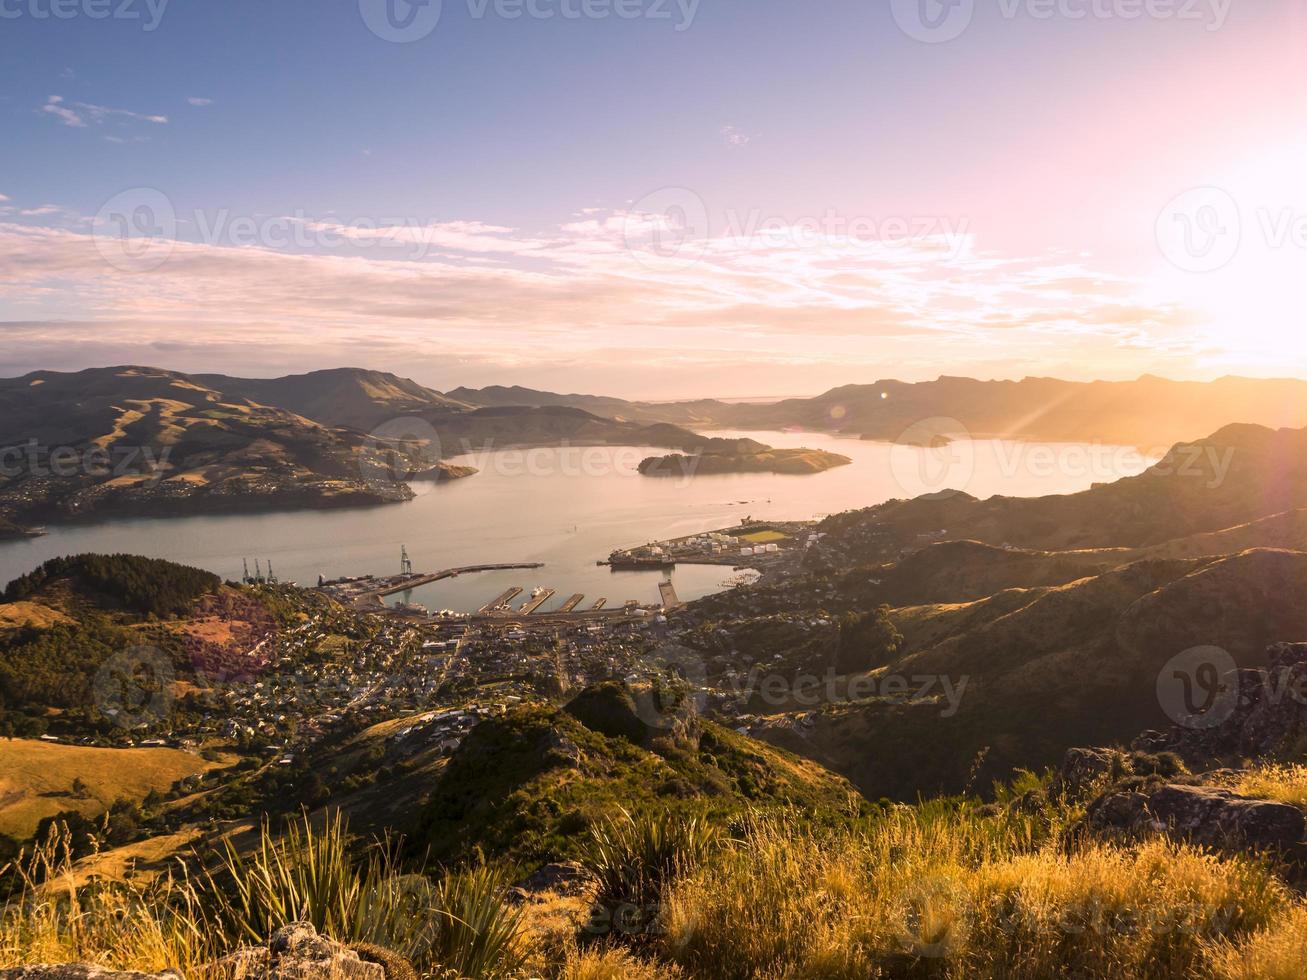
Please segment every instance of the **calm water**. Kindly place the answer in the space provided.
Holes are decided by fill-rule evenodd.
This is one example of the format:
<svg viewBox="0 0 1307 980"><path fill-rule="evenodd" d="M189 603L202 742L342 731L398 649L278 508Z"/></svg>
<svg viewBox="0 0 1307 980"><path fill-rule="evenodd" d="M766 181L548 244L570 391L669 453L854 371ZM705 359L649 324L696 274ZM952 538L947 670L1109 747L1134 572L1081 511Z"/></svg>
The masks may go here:
<svg viewBox="0 0 1307 980"><path fill-rule="evenodd" d="M742 518L805 519L951 486L984 498L996 493L1022 496L1072 492L1140 471L1152 462L1129 449L1075 444L1022 444L999 441L959 442L939 450L893 446L810 433L742 432L770 445L823 448L854 458L853 465L803 477L760 474L651 478L635 473L640 458L664 451L638 447L571 447L476 454L462 459L482 469L474 477L442 485L414 485L419 497L405 504L363 509L167 519L135 519L51 530L48 536L0 545L0 583L54 556L82 552L127 552L174 559L239 579L243 557L271 559L281 580L316 581L317 575L390 574L398 571L402 543L419 571L480 563L545 562L542 569L466 575L396 597L438 608L472 611L509 586L556 588L558 593L545 609L559 605L574 591L587 594L583 607L602 595L613 605L629 599L656 602L659 572L614 572L594 564L613 549L738 523ZM672 574L682 600L718 591L732 571L722 566L680 566Z"/></svg>

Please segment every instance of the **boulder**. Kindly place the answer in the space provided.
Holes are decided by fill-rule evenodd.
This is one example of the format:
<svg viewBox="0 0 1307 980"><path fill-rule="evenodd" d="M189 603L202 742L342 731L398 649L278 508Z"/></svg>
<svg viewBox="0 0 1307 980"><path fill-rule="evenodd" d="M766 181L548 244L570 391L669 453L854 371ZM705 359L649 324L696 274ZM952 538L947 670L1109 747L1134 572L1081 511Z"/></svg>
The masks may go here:
<svg viewBox="0 0 1307 980"><path fill-rule="evenodd" d="M1105 793L1089 805L1085 819L1086 825L1093 830L1126 832L1132 835L1159 832L1180 840L1227 851L1262 850L1298 856L1303 849L1307 830L1307 820L1297 807L1282 802L1241 797L1222 787L1166 784L1151 790L1132 789Z"/></svg>
<svg viewBox="0 0 1307 980"><path fill-rule="evenodd" d="M365 960L354 950L319 935L311 924L297 921L276 931L266 946L241 950L223 959L219 964L225 974L235 980L387 980L386 970L382 964Z"/></svg>

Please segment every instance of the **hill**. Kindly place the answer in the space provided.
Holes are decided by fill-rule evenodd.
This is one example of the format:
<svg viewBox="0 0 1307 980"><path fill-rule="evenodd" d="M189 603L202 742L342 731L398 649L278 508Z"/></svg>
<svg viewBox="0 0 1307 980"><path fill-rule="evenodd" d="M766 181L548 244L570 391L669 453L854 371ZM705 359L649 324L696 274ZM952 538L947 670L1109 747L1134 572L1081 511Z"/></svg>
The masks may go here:
<svg viewBox="0 0 1307 980"><path fill-rule="evenodd" d="M846 545L845 558L861 562L887 559L941 537L1048 551L1117 548L1145 548L1180 538L1227 529L1307 506L1307 429L1271 429L1253 425L1230 425L1197 442L1177 444L1156 464L1143 473L1075 494L1022 498L997 496L981 501L964 493L946 492L905 500L892 500L870 508L834 516L823 523L822 529Z"/></svg>
<svg viewBox="0 0 1307 980"><path fill-rule="evenodd" d="M368 431L387 421L401 417L467 410L468 406L407 379L385 372L354 368L336 368L271 379L253 379L216 375L195 375L196 381L232 396L267 405L275 405L323 424Z"/></svg>
<svg viewBox="0 0 1307 980"><path fill-rule="evenodd" d="M1231 422L1254 423L1274 428L1307 426L1307 381L1226 377L1208 382L1180 382L1149 376L1122 382L1073 382L1043 377L1004 381L942 376L932 381L910 383L889 379L839 386L812 398L791 398L768 403L735 403L711 399L668 402L628 401L616 398L559 394L518 387L459 388L449 396L476 405L568 405L624 419L666 421L695 426L768 430L794 427L859 435L868 439L893 441L924 420L955 421L975 437L1002 437L1021 440L1092 442L1134 446L1158 452L1177 442L1196 439Z"/></svg>
<svg viewBox="0 0 1307 980"><path fill-rule="evenodd" d="M637 733L644 728L630 693L617 684L583 693L577 700L590 702L587 708L535 704L518 708L501 718L484 720L469 734L434 787L417 829L414 845L438 861L462 860L480 848L529 869L542 861L574 856L589 826L622 808L636 814L654 810L706 814L721 821L755 807L795 806L812 813L814 818L858 811L856 795L844 780L816 765L694 717L676 731Z"/></svg>
<svg viewBox="0 0 1307 980"><path fill-rule="evenodd" d="M165 793L180 779L212 770L218 765L193 753L169 748L120 749L88 747L19 739L0 739L0 833L21 841L31 837L41 819L74 810L89 818L105 812L120 798L139 804L150 792ZM72 789L76 780L79 790Z"/></svg>
<svg viewBox="0 0 1307 980"><path fill-rule="evenodd" d="M303 506L311 507L371 504L409 499L413 492L375 459L378 449L345 430L324 426L287 410L224 394L182 374L145 367L115 367L70 373L38 372L14 379L0 379L0 441L11 464L0 477L0 517L17 522L63 520L129 514L159 515Z"/></svg>

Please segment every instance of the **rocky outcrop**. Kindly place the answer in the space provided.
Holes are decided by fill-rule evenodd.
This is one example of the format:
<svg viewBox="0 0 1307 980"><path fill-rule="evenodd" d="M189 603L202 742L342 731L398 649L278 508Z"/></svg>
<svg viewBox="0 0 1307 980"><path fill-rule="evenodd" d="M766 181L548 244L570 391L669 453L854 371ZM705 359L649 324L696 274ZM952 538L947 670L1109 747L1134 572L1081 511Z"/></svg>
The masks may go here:
<svg viewBox="0 0 1307 980"><path fill-rule="evenodd" d="M5 969L0 969L0 980L184 980L178 971L170 970L158 974L130 971L116 971L85 963L54 965L30 965Z"/></svg>
<svg viewBox="0 0 1307 980"><path fill-rule="evenodd" d="M1267 667L1239 669L1224 676L1221 683L1238 690L1238 697L1229 716L1221 724L1206 728L1175 727L1163 732L1145 731L1131 745L1144 751L1172 750L1189 760L1208 765L1225 758L1274 757L1307 739L1307 643L1276 643L1266 649Z"/></svg>
<svg viewBox="0 0 1307 980"><path fill-rule="evenodd" d="M510 903L517 904L538 897L547 895L582 896L593 895L598 883L594 873L578 862L570 861L547 864L538 869L509 891L507 898Z"/></svg>
<svg viewBox="0 0 1307 980"><path fill-rule="evenodd" d="M1281 802L1240 796L1227 789L1213 786L1168 784L1152 787L1145 785L1106 793L1089 804L1084 825L1093 830L1119 832L1134 836L1151 833L1163 833L1176 839L1225 851L1272 851L1300 859L1307 850L1307 820L1297 807Z"/></svg>
<svg viewBox="0 0 1307 980"><path fill-rule="evenodd" d="M278 930L265 947L243 949L223 959L219 964L223 973L235 980L387 980L387 971L382 964L364 959L357 951L319 935L311 924L298 921Z"/></svg>

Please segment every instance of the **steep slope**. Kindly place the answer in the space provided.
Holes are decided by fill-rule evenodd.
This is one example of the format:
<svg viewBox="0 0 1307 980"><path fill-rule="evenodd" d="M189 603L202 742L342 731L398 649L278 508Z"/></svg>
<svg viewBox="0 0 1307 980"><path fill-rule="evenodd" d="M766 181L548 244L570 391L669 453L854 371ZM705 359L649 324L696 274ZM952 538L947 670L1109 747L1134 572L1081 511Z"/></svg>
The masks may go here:
<svg viewBox="0 0 1307 980"><path fill-rule="evenodd" d="M1039 550L1146 547L1181 537L1221 530L1307 505L1307 429L1269 429L1254 425L1230 425L1197 442L1178 444L1157 464L1141 474L1075 494L1026 498L994 497L981 501L962 493L945 493L892 502L830 518L821 528L848 544L849 557L863 562L897 556L904 548L918 548L930 538L972 539L994 545L1009 544Z"/></svg>
<svg viewBox="0 0 1307 980"><path fill-rule="evenodd" d="M0 474L0 516L19 522L124 514L196 513L287 506L328 506L370 504L408 499L413 492L373 459L377 449L358 435L319 424L287 410L228 395L173 371L127 366L70 373L38 372L16 379L0 379L0 441L7 465Z"/></svg>
<svg viewBox="0 0 1307 980"><path fill-rule="evenodd" d="M1072 744L1107 744L1171 722L1157 698L1159 677L1169 660L1196 646L1220 647L1240 666L1257 666L1267 643L1277 637L1307 635L1307 609L1297 599L1307 587L1307 555L1295 552L1256 550L1222 558L1139 562L1034 594L1011 610L978 617L961 629L930 630L930 617L902 610L914 636L898 658L871 677L948 678L953 689L965 688L952 713L941 700L868 698L823 709L808 730L782 725L763 729L761 735L845 774L867 794L911 798L919 792L956 792L1019 768L1053 765Z"/></svg>

